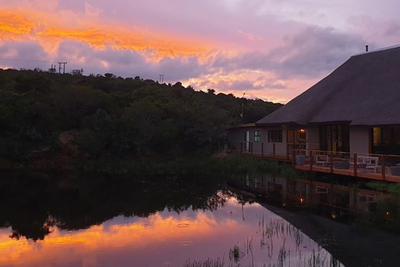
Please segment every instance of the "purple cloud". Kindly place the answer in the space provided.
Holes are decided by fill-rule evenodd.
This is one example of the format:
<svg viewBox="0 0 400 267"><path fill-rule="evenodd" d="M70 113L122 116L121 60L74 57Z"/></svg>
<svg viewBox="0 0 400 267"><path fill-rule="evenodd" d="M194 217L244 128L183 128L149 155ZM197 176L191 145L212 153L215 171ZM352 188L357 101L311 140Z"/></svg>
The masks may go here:
<svg viewBox="0 0 400 267"><path fill-rule="evenodd" d="M103 49L95 48L87 44L62 37L58 49L43 49L44 42L32 32L17 41L0 41L0 57L10 59L2 61L2 66L22 67L29 68L39 67L46 69L60 60L68 62L68 70L84 68L85 74L110 72L122 76L139 76L146 78L158 79L159 74L164 74L167 82L173 83L179 80L195 84L201 87L214 86L221 90L238 92L250 90L261 95L274 94L281 99L289 99L307 89L308 86L336 68L352 55L363 51L366 44L373 48L391 45L400 42L398 35L400 22L397 11L400 7L400 1L390 0L384 5L378 2L369 3L365 5L360 1L352 1L340 0L323 2L315 0L284 1L272 0L206 0L202 1L180 0L150 0L146 1L132 0L71 0L67 1L51 0L24 0L18 1L0 0L0 8L12 10L32 10L55 16L67 27L76 27L100 29L112 25L113 29L124 29L123 33L129 33L129 29L138 29L146 34L137 39L159 37L143 44L147 47L156 44L174 44L174 41L186 44L201 44L210 49L210 57L196 56L200 53L192 53L188 56L170 51L172 56L165 55L155 60L153 50L128 50L118 49L108 46ZM167 46L166 50L176 48L175 46ZM35 21L36 25L42 25L42 21Z"/></svg>
<svg viewBox="0 0 400 267"><path fill-rule="evenodd" d="M281 46L271 50L267 53L257 52L246 53L230 58L219 55L213 64L214 68L235 70L242 69L248 69L270 71L276 73L279 78L287 79L297 77L313 78L321 76L323 74L336 68L352 55L363 51L366 42L362 37L354 35L338 32L331 28L310 27L292 37L288 37L286 42Z"/></svg>

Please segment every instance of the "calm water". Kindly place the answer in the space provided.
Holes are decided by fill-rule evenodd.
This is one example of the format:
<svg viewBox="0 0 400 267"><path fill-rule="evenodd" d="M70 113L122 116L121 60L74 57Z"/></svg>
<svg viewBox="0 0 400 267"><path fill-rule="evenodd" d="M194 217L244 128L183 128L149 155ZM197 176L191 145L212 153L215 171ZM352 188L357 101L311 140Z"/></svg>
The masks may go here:
<svg viewBox="0 0 400 267"><path fill-rule="evenodd" d="M0 266L7 266L19 265L24 266L183 266L188 260L219 259L228 265L237 266L260 266L281 262L285 266L309 266L308 262L315 255L320 258L321 266L332 266L331 255L312 240L281 217L258 204L240 204L237 199L221 195L226 201L223 207L213 211L194 211L189 209L179 213L166 210L153 214L146 218L134 217L127 218L120 216L84 230L68 231L51 226L50 233L44 239L35 242L26 238L14 239L10 238L12 228L7 228L0 231ZM238 256L234 255L236 249Z"/></svg>
<svg viewBox="0 0 400 267"><path fill-rule="evenodd" d="M344 266L341 262L301 230L292 224L296 216L285 210L259 204L253 195L226 186L225 182L216 179L167 177L147 179L127 177L118 177L84 176L77 174L62 175L56 174L24 174L8 174L1 178L0 183L3 193L0 197L0 266L176 266L207 266L199 264L209 259L218 265L206 265L214 266ZM257 190L265 189L265 184L271 186L267 181L260 183L243 179L244 185ZM281 197L289 194L280 194L280 202L284 204L288 200Z"/></svg>

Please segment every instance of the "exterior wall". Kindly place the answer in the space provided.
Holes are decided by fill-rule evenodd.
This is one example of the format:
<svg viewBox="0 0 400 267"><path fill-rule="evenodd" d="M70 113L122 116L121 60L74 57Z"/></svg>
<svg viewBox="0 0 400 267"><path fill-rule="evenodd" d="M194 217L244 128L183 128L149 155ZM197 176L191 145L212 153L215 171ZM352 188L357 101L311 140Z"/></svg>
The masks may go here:
<svg viewBox="0 0 400 267"><path fill-rule="evenodd" d="M277 156L286 156L288 147L287 142L287 129L278 127L270 128L248 127L230 129L228 135L228 140L233 149L240 150L240 142L245 142L245 132L250 131L250 141L253 145L253 153L257 154L261 154L262 148L262 144L264 144L264 155L273 155L273 147L274 143L268 141L268 130L282 130L282 143L275 143L275 151ZM366 154L370 154L370 131L368 127L350 127L350 153ZM319 145L320 139L318 126L313 126L309 127L305 127L306 133L307 149L320 150ZM261 142L255 142L255 131L261 131Z"/></svg>
<svg viewBox="0 0 400 267"><path fill-rule="evenodd" d="M253 153L260 154L261 154L262 148L262 143L265 143L267 139L267 133L265 129L256 127L242 127L244 128L240 128L230 129L228 133L228 141L231 146L232 147L236 150L240 150L240 142L244 142L245 140L245 132L248 131L250 132L250 136L249 143L250 141L253 145ZM261 133L261 138L260 142L255 142L255 131L260 131Z"/></svg>
<svg viewBox="0 0 400 267"><path fill-rule="evenodd" d="M266 137L266 133L267 133L265 129L261 128L252 128L254 129L250 129L250 142L252 142L253 146L253 153L257 154L261 154L262 150L262 143L265 143ZM255 142L255 131L260 131L261 133L261 138L260 142ZM265 150L265 147L264 148Z"/></svg>
<svg viewBox="0 0 400 267"><path fill-rule="evenodd" d="M270 128L266 129L265 134L265 139L264 143L265 149L265 153L271 155L273 154L273 142L268 142L268 130L282 130L282 142L280 143L275 143L275 152L277 156L286 156L287 154L287 131L284 127L284 129L277 127L275 128Z"/></svg>
<svg viewBox="0 0 400 267"><path fill-rule="evenodd" d="M260 129L261 133L261 140L258 144L259 148L259 152L257 152L261 154L261 147L263 143L264 145L264 154L265 152L265 144L267 141L267 130L264 128L262 128Z"/></svg>
<svg viewBox="0 0 400 267"><path fill-rule="evenodd" d="M264 144L264 151L263 149L265 155L273 155L273 147L275 143L275 150L276 156L286 157L288 152L287 135L287 127L277 127L263 128L257 127L251 126L253 127L247 127L230 129L228 133L228 141L231 146L236 150L240 150L240 142L245 142L245 132L248 131L250 132L250 138L249 142L251 142L253 146L253 153L257 154L261 154L262 150L262 144ZM306 130L306 141L310 144L306 146L309 149L319 149L319 128L314 126L312 127L303 128ZM277 143L268 142L268 130L282 130L282 142ZM255 131L261 131L261 138L260 142L255 142Z"/></svg>
<svg viewBox="0 0 400 267"><path fill-rule="evenodd" d="M282 143L275 143L275 150L277 156L287 156L287 134L286 129L278 128L280 127L272 128L249 127L237 128L229 130L228 139L231 146L233 146L236 150L240 150L240 142L245 142L245 132L248 131L250 132L250 138L249 142L251 142L253 146L253 153L257 154L261 154L262 150L262 145L264 145L264 155L273 155L273 143L268 142L268 130L282 130ZM255 142L255 131L261 131L261 138L260 142Z"/></svg>
<svg viewBox="0 0 400 267"><path fill-rule="evenodd" d="M350 152L353 153L369 154L370 152L370 137L369 128L365 127L350 127Z"/></svg>

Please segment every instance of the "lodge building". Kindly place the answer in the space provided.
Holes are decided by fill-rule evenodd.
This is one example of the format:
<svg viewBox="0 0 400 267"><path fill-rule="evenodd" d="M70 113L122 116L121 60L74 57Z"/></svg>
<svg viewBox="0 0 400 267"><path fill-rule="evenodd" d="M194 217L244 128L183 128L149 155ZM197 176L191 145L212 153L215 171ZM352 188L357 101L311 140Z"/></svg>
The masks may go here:
<svg viewBox="0 0 400 267"><path fill-rule="evenodd" d="M361 173L374 175L383 178L392 177L396 180L400 172L400 150L400 46L363 53L353 56L322 80L284 106L253 124L233 126L229 131L229 141L234 150L252 154L284 159L294 159L296 155L303 155L305 162L296 162L296 165L308 165L323 169L327 172L332 172L336 169L343 172L347 169L357 176Z"/></svg>

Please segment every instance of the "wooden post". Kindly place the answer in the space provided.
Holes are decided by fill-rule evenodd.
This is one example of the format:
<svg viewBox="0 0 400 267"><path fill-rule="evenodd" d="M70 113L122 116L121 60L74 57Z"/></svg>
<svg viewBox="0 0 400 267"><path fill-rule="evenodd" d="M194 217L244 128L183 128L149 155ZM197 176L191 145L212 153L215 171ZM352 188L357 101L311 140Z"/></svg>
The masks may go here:
<svg viewBox="0 0 400 267"><path fill-rule="evenodd" d="M240 153L243 153L243 142L240 142Z"/></svg>
<svg viewBox="0 0 400 267"><path fill-rule="evenodd" d="M382 167L381 171L382 175L382 178L385 182L386 176L386 169L385 162L385 158L382 154L381 159L381 169Z"/></svg>
<svg viewBox="0 0 400 267"><path fill-rule="evenodd" d="M286 144L286 148L287 160L289 160L290 159L289 154L289 143Z"/></svg>
<svg viewBox="0 0 400 267"><path fill-rule="evenodd" d="M358 169L357 162L357 155L355 152L354 157L354 176L357 177L357 167Z"/></svg>
<svg viewBox="0 0 400 267"><path fill-rule="evenodd" d="M261 146L261 156L263 159L264 155L264 144L262 141Z"/></svg>
<svg viewBox="0 0 400 267"><path fill-rule="evenodd" d="M274 161L276 158L276 145L277 144L273 143L273 157Z"/></svg>
<svg viewBox="0 0 400 267"><path fill-rule="evenodd" d="M309 153L310 153L310 171L312 171L313 167L313 152L311 149Z"/></svg>
<svg viewBox="0 0 400 267"><path fill-rule="evenodd" d="M333 169L333 153L331 150L330 155L330 171L332 174L334 170Z"/></svg>

